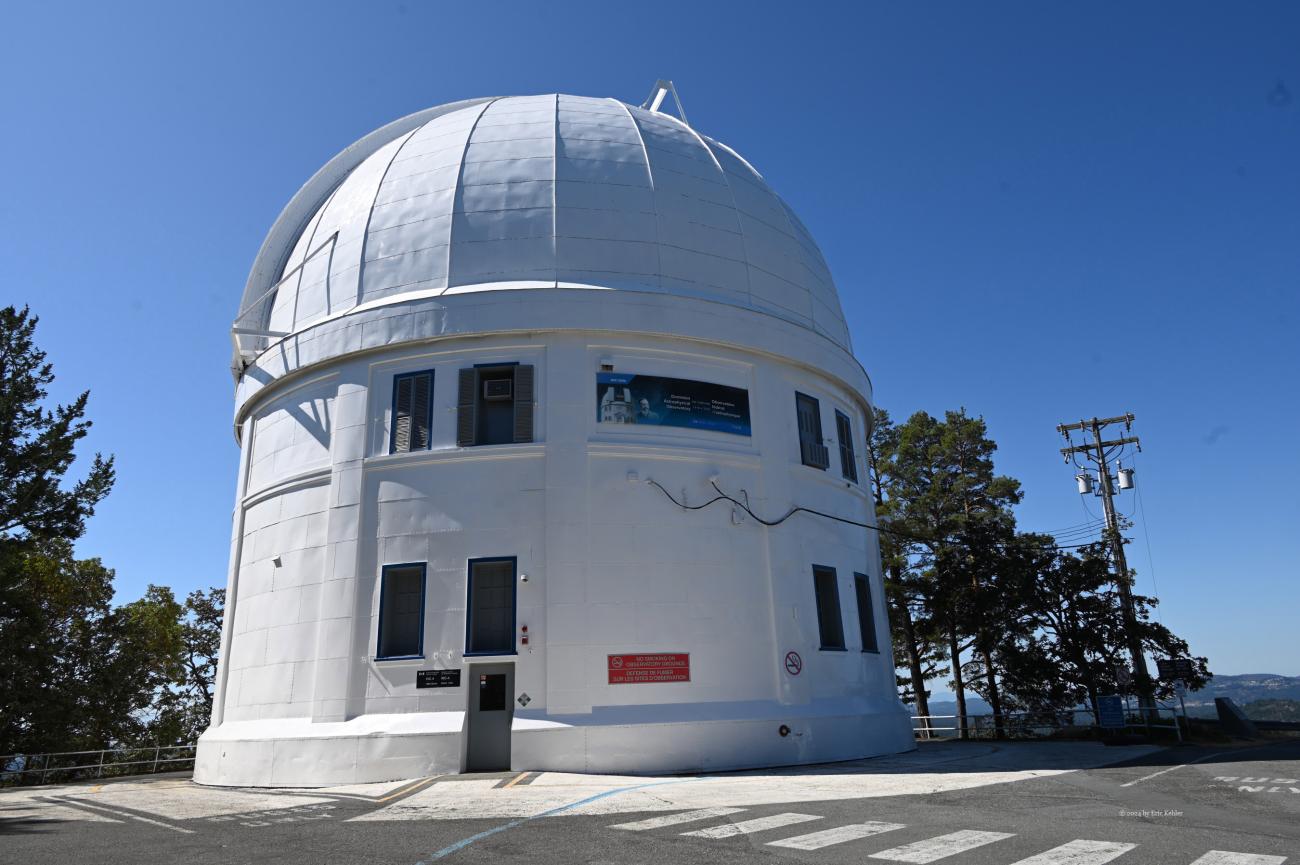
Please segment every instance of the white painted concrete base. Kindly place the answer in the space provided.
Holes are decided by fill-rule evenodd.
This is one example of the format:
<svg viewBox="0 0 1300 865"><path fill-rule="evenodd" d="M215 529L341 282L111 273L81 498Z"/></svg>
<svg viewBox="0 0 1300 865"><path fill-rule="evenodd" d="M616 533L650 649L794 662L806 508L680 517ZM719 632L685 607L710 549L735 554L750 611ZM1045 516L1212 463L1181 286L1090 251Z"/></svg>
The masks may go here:
<svg viewBox="0 0 1300 865"><path fill-rule="evenodd" d="M842 761L903 752L916 748L909 720L902 712L881 711L856 714L790 714L774 717L636 724L529 725L517 719L512 744L512 769L520 770L646 775L718 771ZM778 730L783 724L791 729L784 738ZM809 707L784 707L805 710Z"/></svg>
<svg viewBox="0 0 1300 865"><path fill-rule="evenodd" d="M271 721L230 722L208 730L198 742L193 780L206 785L258 787L319 787L420 777L461 771L463 711L396 715L370 715L339 723L313 723L308 719L279 719Z"/></svg>
<svg viewBox="0 0 1300 865"><path fill-rule="evenodd" d="M818 713L814 707L771 707L764 717L697 719L655 723L603 723L594 718L557 720L516 717L512 735L512 770L642 775L702 772L833 762L914 750L915 744L907 715L887 709L847 714ZM365 716L349 722L312 724L307 718L228 723L208 731L198 742L194 780L205 785L255 787L310 787L379 782L463 771L463 712ZM797 714L778 714L783 709L796 708ZM790 729L786 737L779 734L782 724Z"/></svg>

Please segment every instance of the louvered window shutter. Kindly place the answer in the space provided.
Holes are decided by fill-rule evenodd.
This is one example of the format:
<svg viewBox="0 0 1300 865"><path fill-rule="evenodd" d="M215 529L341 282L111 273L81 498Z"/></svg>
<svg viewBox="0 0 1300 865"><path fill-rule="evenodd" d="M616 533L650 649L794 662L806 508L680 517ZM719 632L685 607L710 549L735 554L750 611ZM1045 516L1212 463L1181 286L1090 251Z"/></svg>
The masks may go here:
<svg viewBox="0 0 1300 865"><path fill-rule="evenodd" d="M858 479L856 460L853 443L851 421L847 416L836 410L836 419L838 443L843 477L856 483Z"/></svg>
<svg viewBox="0 0 1300 865"><path fill-rule="evenodd" d="M411 439L410 450L426 450L430 448L431 436L430 424L431 418L431 405L433 376L432 372L412 376L411 425Z"/></svg>
<svg viewBox="0 0 1300 865"><path fill-rule="evenodd" d="M534 367L530 365L517 365L514 372L514 442L519 443L533 442L534 437Z"/></svg>
<svg viewBox="0 0 1300 865"><path fill-rule="evenodd" d="M473 368L459 370L458 389L457 432L457 445L463 447L473 446L475 442L477 425L476 410L477 371Z"/></svg>
<svg viewBox="0 0 1300 865"><path fill-rule="evenodd" d="M829 465L829 457L828 450L822 442L822 436L819 403L816 399L800 393L796 393L796 408L801 458L802 464L825 470Z"/></svg>
<svg viewBox="0 0 1300 865"><path fill-rule="evenodd" d="M394 381L394 393L393 426L390 447L390 452L395 453L408 452L411 448L412 418L412 396L414 384L412 376L401 376Z"/></svg>

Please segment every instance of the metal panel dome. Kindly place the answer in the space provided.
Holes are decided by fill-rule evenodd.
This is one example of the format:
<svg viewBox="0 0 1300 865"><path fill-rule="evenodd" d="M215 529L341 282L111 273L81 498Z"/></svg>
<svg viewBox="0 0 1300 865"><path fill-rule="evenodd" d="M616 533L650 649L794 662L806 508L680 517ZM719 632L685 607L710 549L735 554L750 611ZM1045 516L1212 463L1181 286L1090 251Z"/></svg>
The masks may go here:
<svg viewBox="0 0 1300 865"><path fill-rule="evenodd" d="M432 109L390 125L352 146L318 174L282 215L255 264L238 324L288 334L356 308L431 296L498 289L558 288L623 290L683 295L758 310L807 327L849 349L849 336L829 269L807 230L752 166L729 147L698 133L675 117L608 99L547 95L490 99Z"/></svg>

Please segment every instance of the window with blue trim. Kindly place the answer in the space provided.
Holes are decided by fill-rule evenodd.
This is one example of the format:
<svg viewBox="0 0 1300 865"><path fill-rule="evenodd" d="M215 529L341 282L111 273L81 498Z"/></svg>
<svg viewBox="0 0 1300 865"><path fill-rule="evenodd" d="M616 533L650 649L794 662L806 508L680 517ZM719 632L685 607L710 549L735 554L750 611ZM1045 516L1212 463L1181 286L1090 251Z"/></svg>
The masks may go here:
<svg viewBox="0 0 1300 865"><path fill-rule="evenodd" d="M842 475L846 479L854 483L858 483L858 476L852 431L852 426L849 416L836 409L835 416Z"/></svg>
<svg viewBox="0 0 1300 865"><path fill-rule="evenodd" d="M813 397L796 391L796 412L802 465L824 470L829 467L829 452L823 443L819 401Z"/></svg>
<svg viewBox="0 0 1300 865"><path fill-rule="evenodd" d="M531 364L508 363L480 365L460 370L458 379L457 444L461 447L533 442L534 438L535 390L535 370Z"/></svg>
<svg viewBox="0 0 1300 865"><path fill-rule="evenodd" d="M813 566L815 597L821 650L845 650L844 633L840 606L836 571L832 568L820 566Z"/></svg>
<svg viewBox="0 0 1300 865"><path fill-rule="evenodd" d="M377 659L412 658L423 656L424 604L426 564L387 565L382 569L380 594L377 651Z"/></svg>
<svg viewBox="0 0 1300 865"><path fill-rule="evenodd" d="M466 655L515 654L516 583L516 560L512 557L470 560L468 567L467 625Z"/></svg>
<svg viewBox="0 0 1300 865"><path fill-rule="evenodd" d="M854 578L862 647L862 652L879 652L874 617L874 612L869 579L865 574L855 573Z"/></svg>
<svg viewBox="0 0 1300 865"><path fill-rule="evenodd" d="M390 435L390 454L430 449L431 445L432 403L434 374L432 370L395 375L393 382L393 401L392 424Z"/></svg>

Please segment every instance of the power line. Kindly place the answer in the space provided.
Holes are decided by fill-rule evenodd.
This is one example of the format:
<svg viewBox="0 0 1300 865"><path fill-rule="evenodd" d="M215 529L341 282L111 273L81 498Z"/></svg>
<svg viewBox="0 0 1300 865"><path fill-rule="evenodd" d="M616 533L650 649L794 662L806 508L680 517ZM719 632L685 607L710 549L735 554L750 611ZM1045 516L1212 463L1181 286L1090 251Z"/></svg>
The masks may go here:
<svg viewBox="0 0 1300 865"><path fill-rule="evenodd" d="M1086 522L1065 527L1055 530L1044 532L1048 534L1054 534L1067 533L1072 530L1100 525L1103 521L1094 518Z"/></svg>
<svg viewBox="0 0 1300 865"><path fill-rule="evenodd" d="M1136 488L1135 493L1135 499L1142 527L1153 591L1155 597L1159 598L1158 582L1155 571L1147 522L1140 488ZM1155 604L1155 613L1157 621L1162 623L1160 604Z"/></svg>
<svg viewBox="0 0 1300 865"><path fill-rule="evenodd" d="M1068 533L1064 533L1042 532L1042 534L1047 534L1062 540L1098 535L1105 527L1098 525L1086 530L1080 530Z"/></svg>
<svg viewBox="0 0 1300 865"><path fill-rule="evenodd" d="M1099 522L1087 528L1066 532L1041 532L1044 534L1049 534L1059 539L1065 539L1073 537L1081 537L1096 534L1100 531L1104 530L1104 523Z"/></svg>
<svg viewBox="0 0 1300 865"><path fill-rule="evenodd" d="M1134 679L1137 687L1141 712L1150 719L1155 712L1152 689L1140 637L1137 632L1137 619L1132 590L1132 578L1126 562L1124 539L1119 532L1119 519L1113 499L1115 495L1109 462L1112 456L1121 453L1125 445L1132 444L1140 452L1140 440L1137 436L1123 435L1111 440L1103 440L1103 430L1115 424L1124 423L1125 433L1130 431L1135 417L1131 412L1121 416L1081 420L1076 423L1058 425L1057 429L1068 445L1060 451L1066 461L1078 464L1077 456L1081 455L1096 465L1106 524L1106 535L1111 547L1115 571L1115 583L1120 596L1126 642L1133 665ZM1092 476L1085 469L1078 477L1080 495L1091 492ZM1120 489L1131 487L1131 470L1119 469ZM1073 444L1072 435L1076 430L1082 434L1084 441L1078 445Z"/></svg>

